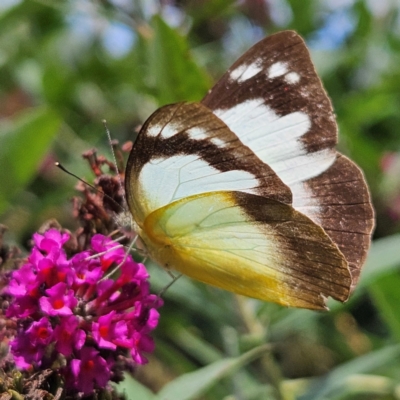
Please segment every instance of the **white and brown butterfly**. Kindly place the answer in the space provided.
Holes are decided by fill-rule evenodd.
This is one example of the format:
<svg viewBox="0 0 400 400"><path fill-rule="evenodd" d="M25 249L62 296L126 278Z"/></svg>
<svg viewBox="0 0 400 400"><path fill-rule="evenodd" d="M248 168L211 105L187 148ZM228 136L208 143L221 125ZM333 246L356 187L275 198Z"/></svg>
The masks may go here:
<svg viewBox="0 0 400 400"><path fill-rule="evenodd" d="M156 111L144 124L133 147L127 164L125 185L128 205L133 217L136 230L153 259L165 268L172 268L197 280L240 294L289 306L317 309L326 309L325 301L329 297L345 302L356 284L370 244L370 237L374 222L369 193L361 171L353 162L335 150L337 139L337 127L331 104L316 73L304 42L295 32L287 31L263 39L243 55L223 76L200 103L181 103L164 106Z"/></svg>

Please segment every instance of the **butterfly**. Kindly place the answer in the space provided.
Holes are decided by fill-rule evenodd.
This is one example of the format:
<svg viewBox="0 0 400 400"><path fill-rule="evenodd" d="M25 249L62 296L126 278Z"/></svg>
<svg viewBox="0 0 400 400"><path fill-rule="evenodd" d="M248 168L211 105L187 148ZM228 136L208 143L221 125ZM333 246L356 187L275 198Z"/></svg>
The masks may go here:
<svg viewBox="0 0 400 400"><path fill-rule="evenodd" d="M367 186L361 171L352 161L335 150L337 139L337 126L331 104L316 73L304 41L294 31L284 31L261 40L236 61L198 104L185 102L163 106L152 114L141 128L128 159L125 180L126 197L136 231L152 259L167 269L174 269L194 279L235 293L288 306L325 310L328 297L344 302L355 287L370 244L374 215Z"/></svg>

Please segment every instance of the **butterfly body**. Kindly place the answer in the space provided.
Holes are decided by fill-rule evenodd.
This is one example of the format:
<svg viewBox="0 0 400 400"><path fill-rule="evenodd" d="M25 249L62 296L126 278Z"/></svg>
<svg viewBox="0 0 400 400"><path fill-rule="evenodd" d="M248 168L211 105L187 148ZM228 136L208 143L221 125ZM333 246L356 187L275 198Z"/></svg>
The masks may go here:
<svg viewBox="0 0 400 400"><path fill-rule="evenodd" d="M125 181L128 205L138 228L138 232L153 259L166 268L173 268L195 279L237 293L290 306L323 309L328 296L345 302L356 282L369 245L373 221L373 213L367 188L361 172L352 162L336 151L337 127L330 102L321 85L302 39L295 32L282 32L259 42L235 63L200 103L181 103L165 106L155 112L142 127L128 160Z"/></svg>

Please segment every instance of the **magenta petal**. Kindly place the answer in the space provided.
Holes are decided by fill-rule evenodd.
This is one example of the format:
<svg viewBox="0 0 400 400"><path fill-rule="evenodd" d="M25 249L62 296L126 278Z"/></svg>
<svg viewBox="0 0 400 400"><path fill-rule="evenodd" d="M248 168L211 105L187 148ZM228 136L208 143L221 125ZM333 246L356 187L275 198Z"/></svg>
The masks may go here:
<svg viewBox="0 0 400 400"><path fill-rule="evenodd" d="M82 330L81 329L77 331L74 337L75 347L78 350L82 348L85 342L86 338L86 333Z"/></svg>
<svg viewBox="0 0 400 400"><path fill-rule="evenodd" d="M48 254L52 252L52 251L59 250L60 246L53 240L46 238L44 238L41 242L39 249L40 247L40 249Z"/></svg>
<svg viewBox="0 0 400 400"><path fill-rule="evenodd" d="M86 334L81 330L77 330L79 322L77 317L72 315L73 316L63 317L60 320L60 324L55 328L54 333L54 337L56 344L56 348L59 352L65 356L70 356L74 349L79 349L83 346L86 336Z"/></svg>
<svg viewBox="0 0 400 400"><path fill-rule="evenodd" d="M70 236L67 232L62 234L59 230L55 229L50 229L45 232L44 237L46 239L51 240L56 243L55 244L61 248L65 243L69 240Z"/></svg>
<svg viewBox="0 0 400 400"><path fill-rule="evenodd" d="M148 330L154 330L158 324L160 315L158 311L154 309L150 309L149 314L147 321L146 326Z"/></svg>
<svg viewBox="0 0 400 400"><path fill-rule="evenodd" d="M65 306L54 308L54 305L50 298L44 296L39 299L39 303L44 313L50 316L58 316L56 315L64 316L68 316L73 314L72 310L67 306Z"/></svg>
<svg viewBox="0 0 400 400"><path fill-rule="evenodd" d="M25 296L15 299L15 300L6 311L6 316L9 318L16 317L21 318L25 318L34 314L37 312L37 300L29 296Z"/></svg>
<svg viewBox="0 0 400 400"><path fill-rule="evenodd" d="M28 335L20 335L15 338L10 344L11 351L13 355L14 360L18 368L22 369L26 369L30 368L33 363L40 365L44 353L45 347L34 347L30 341Z"/></svg>
<svg viewBox="0 0 400 400"><path fill-rule="evenodd" d="M36 266L39 261L44 258L44 257L40 251L36 248L33 248L31 253L28 258L28 262Z"/></svg>
<svg viewBox="0 0 400 400"><path fill-rule="evenodd" d="M16 297L25 296L29 292L38 287L39 287L39 283L37 280L37 276L33 273L31 264L25 264L18 270L13 272L11 280L4 292L10 295Z"/></svg>
<svg viewBox="0 0 400 400"><path fill-rule="evenodd" d="M39 301L43 311L47 314L52 316L59 315L65 316L73 314L72 310L77 304L77 300L74 296L74 290L67 290L67 284L61 282L48 289L44 292L50 297L42 296Z"/></svg>
<svg viewBox="0 0 400 400"><path fill-rule="evenodd" d="M38 233L34 233L33 235L33 239L35 246L35 247L40 248L41 241L43 240L43 235L42 235Z"/></svg>
<svg viewBox="0 0 400 400"><path fill-rule="evenodd" d="M23 356L18 356L14 354L13 357L16 367L22 370L27 369L31 367L31 363L27 362ZM15 353L15 348L14 351Z"/></svg>
<svg viewBox="0 0 400 400"><path fill-rule="evenodd" d="M139 263L138 266L138 270L135 277L137 279L143 280L147 280L149 278L149 274L147 271L146 267L141 263Z"/></svg>
<svg viewBox="0 0 400 400"><path fill-rule="evenodd" d="M86 347L81 350L80 359L81 360L75 359L70 362L70 368L72 373L75 378L74 386L78 391L82 391L85 395L91 394L96 386L103 388L106 386L110 378L110 370L105 359L98 355L98 351L91 348Z"/></svg>
<svg viewBox="0 0 400 400"><path fill-rule="evenodd" d="M114 331L113 333L115 337L122 338L126 337L128 330L126 322L121 320L122 321L119 321L115 324Z"/></svg>
<svg viewBox="0 0 400 400"><path fill-rule="evenodd" d="M76 359L72 359L70 363L70 368L72 372L72 374L76 377L78 377L80 369L81 360Z"/></svg>
<svg viewBox="0 0 400 400"><path fill-rule="evenodd" d="M51 325L49 321L46 317L42 317L39 321L32 323L30 327L26 331L27 337L29 337L30 344L42 346L46 346L50 343L53 338L53 330Z"/></svg>

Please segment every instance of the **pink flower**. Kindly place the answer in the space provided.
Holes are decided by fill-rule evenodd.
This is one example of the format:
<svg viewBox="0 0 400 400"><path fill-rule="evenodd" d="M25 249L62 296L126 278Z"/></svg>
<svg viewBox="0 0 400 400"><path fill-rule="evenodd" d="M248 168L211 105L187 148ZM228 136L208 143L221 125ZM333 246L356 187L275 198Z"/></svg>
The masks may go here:
<svg viewBox="0 0 400 400"><path fill-rule="evenodd" d="M6 313L7 317L15 319L16 325L20 327L17 335L11 343L11 350L17 366L22 369L59 365L58 372L64 378L68 393L75 395L78 391L88 394L99 388L104 388L112 377L119 377L124 369L131 369L132 363L141 364L147 362L143 353L154 351L154 343L149 334L158 324L159 314L156 308L161 307L163 301L149 291L148 274L144 266L135 262L129 255L121 266L118 279L104 278L108 270L121 264L125 257L124 249L117 243L102 235L95 235L92 239L92 249L78 253L68 259L62 246L68 241L68 236L52 229L43 234L34 234L34 247L27 261L19 270L12 273L9 286L6 292L10 297L10 305Z"/></svg>
<svg viewBox="0 0 400 400"><path fill-rule="evenodd" d="M39 303L43 310L47 315L54 316L58 315L63 316L70 315L74 312L72 309L76 306L78 301L74 296L74 290L67 290L67 285L63 282L59 282L51 288L45 291L48 297L44 296L39 299Z"/></svg>
<svg viewBox="0 0 400 400"><path fill-rule="evenodd" d="M13 273L13 278L10 282L7 289L7 293L13 296L18 297L22 297L28 295L32 297L36 297L38 292L37 291L37 275L33 271L32 266L28 264L25 264L18 270Z"/></svg>
<svg viewBox="0 0 400 400"><path fill-rule="evenodd" d="M52 252L56 248L61 249L64 244L69 240L69 235L66 233L62 233L56 229L50 229L43 235L36 233L33 236L35 247L48 253Z"/></svg>
<svg viewBox="0 0 400 400"><path fill-rule="evenodd" d="M71 360L70 367L75 380L74 385L77 390L81 391L85 394L91 394L96 386L103 388L106 386L110 378L110 370L105 359L100 356L98 351L97 351L92 348L83 348L80 353L80 358Z"/></svg>
<svg viewBox="0 0 400 400"><path fill-rule="evenodd" d="M30 341L32 345L36 345L45 347L49 344L52 339L53 330L51 325L49 321L46 317L42 317L38 322L33 322L30 327L26 330L26 334L30 337Z"/></svg>
<svg viewBox="0 0 400 400"><path fill-rule="evenodd" d="M19 368L28 368L33 363L41 366L43 356L47 346L51 341L53 337L53 330L49 321L47 318L43 317L37 322L33 322L23 335L17 336L11 343L11 349L13 353L16 364Z"/></svg>
<svg viewBox="0 0 400 400"><path fill-rule="evenodd" d="M125 321L121 320L115 320L116 314L115 310L110 312L110 313L99 318L97 323L95 322L93 323L92 328L93 336L100 348L103 348L115 350L117 346L115 342L123 342L126 338L128 331L128 329Z"/></svg>
<svg viewBox="0 0 400 400"><path fill-rule="evenodd" d="M131 349L131 355L134 361L138 364L145 364L149 361L147 359L143 354L143 352L150 352L154 351L154 347L155 347L153 339L150 336L141 334L137 332L133 333L134 344Z"/></svg>
<svg viewBox="0 0 400 400"><path fill-rule="evenodd" d="M79 321L77 317L73 315L69 316L63 317L59 325L55 328L54 333L54 337L56 344L55 346L57 351L65 356L70 356L75 348L77 350L81 349L84 344L86 338L86 334L82 329L78 329Z"/></svg>
<svg viewBox="0 0 400 400"><path fill-rule="evenodd" d="M40 365L41 360L43 356L45 348L38 346L33 346L30 341L30 338L27 334L17 336L10 344L11 350L16 366L21 369L28 369L33 364Z"/></svg>
<svg viewBox="0 0 400 400"><path fill-rule="evenodd" d="M118 264L122 261L125 256L124 248L109 238L103 235L98 234L94 235L91 241L92 247L96 252L100 253L107 252L101 257L100 261L103 271L107 271L112 264Z"/></svg>

